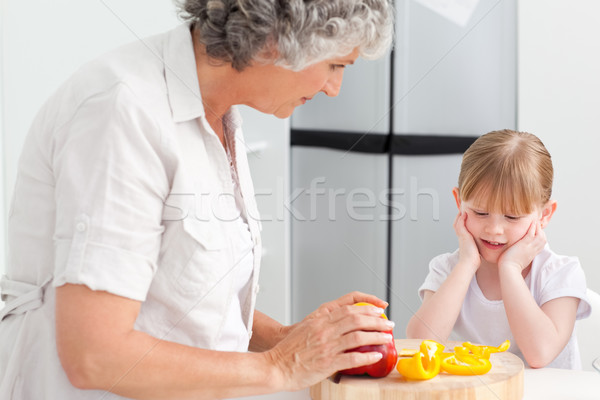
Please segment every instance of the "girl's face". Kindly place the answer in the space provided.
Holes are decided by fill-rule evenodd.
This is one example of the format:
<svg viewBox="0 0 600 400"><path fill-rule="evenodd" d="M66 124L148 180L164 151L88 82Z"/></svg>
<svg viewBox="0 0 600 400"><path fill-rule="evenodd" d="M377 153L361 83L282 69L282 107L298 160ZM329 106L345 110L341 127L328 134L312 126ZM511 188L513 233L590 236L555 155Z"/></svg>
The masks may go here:
<svg viewBox="0 0 600 400"><path fill-rule="evenodd" d="M532 223L542 219L542 210L536 207L532 213L517 215L510 212L501 213L499 212L492 212L475 201L463 201L460 207L462 212L467 213L466 227L473 237L480 253L481 257L486 261L496 265L501 254L508 248L524 237Z"/></svg>

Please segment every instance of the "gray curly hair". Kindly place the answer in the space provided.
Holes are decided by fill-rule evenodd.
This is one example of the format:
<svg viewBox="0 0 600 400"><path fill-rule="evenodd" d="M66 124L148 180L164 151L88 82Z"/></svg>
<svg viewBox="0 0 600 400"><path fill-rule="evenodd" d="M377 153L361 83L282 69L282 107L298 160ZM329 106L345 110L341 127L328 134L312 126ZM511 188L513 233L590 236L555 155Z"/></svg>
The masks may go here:
<svg viewBox="0 0 600 400"><path fill-rule="evenodd" d="M240 71L253 62L273 62L277 65L297 71L317 62L346 55L358 47L360 56L366 59L379 58L390 46L393 34L393 8L390 0L177 0L182 19L193 22L195 36L205 47L209 57L222 62L227 62Z"/></svg>

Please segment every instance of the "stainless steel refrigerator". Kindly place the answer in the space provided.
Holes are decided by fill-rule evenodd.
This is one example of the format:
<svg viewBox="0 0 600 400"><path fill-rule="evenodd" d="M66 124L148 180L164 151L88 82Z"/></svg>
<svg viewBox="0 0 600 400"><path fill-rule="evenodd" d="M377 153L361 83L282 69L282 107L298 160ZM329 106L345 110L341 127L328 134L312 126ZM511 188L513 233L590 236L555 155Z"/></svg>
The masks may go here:
<svg viewBox="0 0 600 400"><path fill-rule="evenodd" d="M291 214L291 266L292 320L297 322L322 303L354 290L376 294L390 302L390 318L396 322L395 336L404 337L406 323L421 303L416 291L426 276L430 259L439 253L455 251L458 243L452 227L457 210L450 190L456 185L462 153L476 137L488 131L516 127L516 0L481 0L466 24L462 27L415 0L395 1L397 11L395 45L391 53L377 61L360 61L346 69L342 90L336 100L320 95L296 111L291 120L291 185L289 207Z"/></svg>

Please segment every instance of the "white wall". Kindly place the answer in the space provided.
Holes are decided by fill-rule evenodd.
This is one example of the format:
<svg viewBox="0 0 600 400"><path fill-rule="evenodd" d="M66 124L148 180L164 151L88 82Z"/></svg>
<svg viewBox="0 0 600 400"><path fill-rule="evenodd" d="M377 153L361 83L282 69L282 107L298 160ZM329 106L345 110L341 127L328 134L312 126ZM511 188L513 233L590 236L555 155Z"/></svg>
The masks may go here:
<svg viewBox="0 0 600 400"><path fill-rule="evenodd" d="M552 156L555 170L554 198L558 201L558 208L547 230L550 246L559 253L579 256L585 271L589 287L600 293L600 271L597 251L598 247L600 219L598 204L600 197L599 175L600 171L600 70L600 25L597 20L600 13L600 2L596 0L530 0L519 2L519 48L518 129L536 134L543 140Z"/></svg>
<svg viewBox="0 0 600 400"><path fill-rule="evenodd" d="M119 45L133 41L138 38L165 31L178 24L174 7L170 0L152 1L150 5L141 0L121 2L114 0L57 0L53 1L35 0L24 1L14 0L4 0L2 4L3 28L2 61L3 125L4 151L5 203L8 207L16 174L17 161L26 133L35 114L50 94L82 64Z"/></svg>

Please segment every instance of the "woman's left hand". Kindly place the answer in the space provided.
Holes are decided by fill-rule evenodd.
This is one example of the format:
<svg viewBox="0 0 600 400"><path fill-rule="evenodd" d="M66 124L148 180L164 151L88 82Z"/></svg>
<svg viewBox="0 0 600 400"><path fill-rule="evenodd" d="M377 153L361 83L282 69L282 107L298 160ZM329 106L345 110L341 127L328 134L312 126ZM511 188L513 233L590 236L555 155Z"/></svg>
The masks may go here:
<svg viewBox="0 0 600 400"><path fill-rule="evenodd" d="M373 364L381 359L381 353L375 351L363 353L346 351L365 345L385 344L394 338L387 332L393 328L390 321L380 317L387 303L373 296L358 292L354 292L328 303L324 304L300 322L292 326L286 337L265 354L278 371L273 378L280 390L292 391L307 387L314 384L338 371ZM353 307L356 302L366 302L375 305L368 307Z"/></svg>
<svg viewBox="0 0 600 400"><path fill-rule="evenodd" d="M519 273L528 267L535 257L544 247L547 241L545 234L541 226L540 221L533 221L525 235L518 241L505 250L500 257L498 264L500 270L511 268L518 270Z"/></svg>

